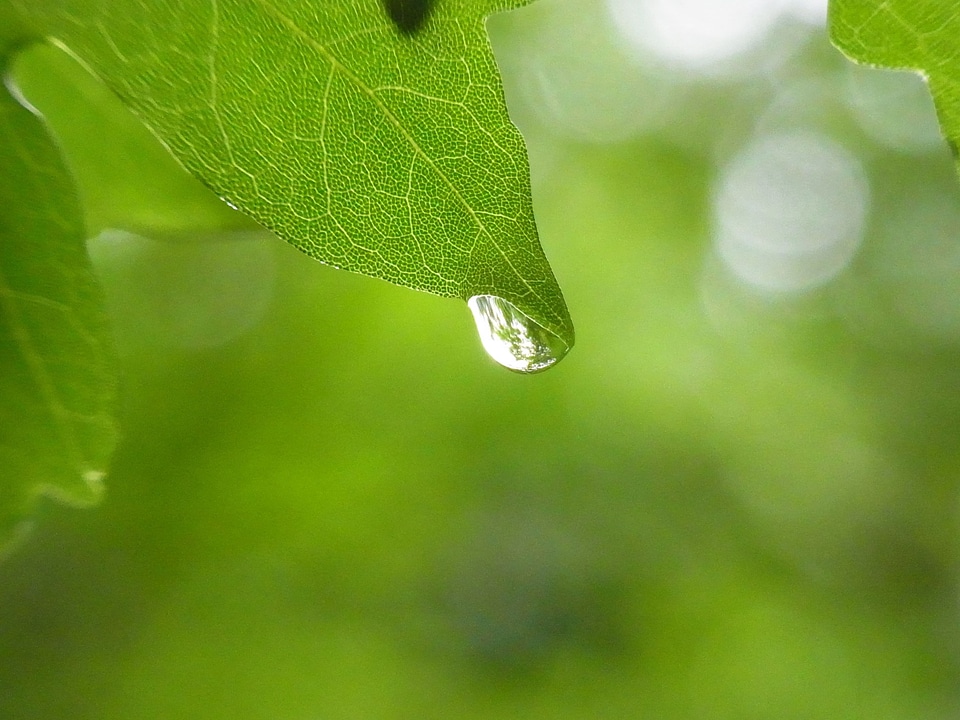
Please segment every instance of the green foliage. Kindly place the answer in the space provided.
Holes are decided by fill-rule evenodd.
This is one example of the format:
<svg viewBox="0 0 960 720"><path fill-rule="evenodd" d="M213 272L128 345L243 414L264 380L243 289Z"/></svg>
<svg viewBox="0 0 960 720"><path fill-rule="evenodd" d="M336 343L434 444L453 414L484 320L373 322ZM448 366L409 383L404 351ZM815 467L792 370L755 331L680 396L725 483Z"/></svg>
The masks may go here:
<svg viewBox="0 0 960 720"><path fill-rule="evenodd" d="M216 1L191 0L172 13L168 2L97 2L74 0L51 7L13 0L25 18L88 65L168 147L188 169L222 197L310 255L326 263L446 297L500 295L572 345L572 328L558 287L537 241L529 189L529 171L522 139L508 119L497 72L483 23L485 15L518 3L481 0L442 3L413 38L397 30L378 1L356 0L332 3Z"/></svg>
<svg viewBox="0 0 960 720"><path fill-rule="evenodd" d="M507 117L498 74L484 29L485 15L519 3L476 0L442 4L415 25L398 29L379 3L362 0L335 3L202 1L184 3L173 13L168 2L71 2L51 4L11 0L2 6L9 35L1 48L9 62L15 49L44 37L79 59L106 87L58 52L34 50L20 73L23 90L43 104L75 171L90 231L117 226L158 236L258 227L212 198L196 181L187 180L143 128L117 109L112 90L195 177L250 217L323 263L447 297L497 296L506 300L570 347L574 332L560 290L540 247L532 212L528 165L522 138ZM113 384L108 357L90 355L103 341L101 312L81 245L85 235L76 196L62 161L41 123L4 94L13 141L6 146L4 209L49 213L48 227L21 228L13 216L6 225L6 265L23 273L5 292L3 342L17 344L16 360L34 370L5 374L10 415L34 412L19 399L25 394L42 405L58 433L34 431L31 424L8 421L3 446L92 478L104 468L107 447L94 432L95 462L87 460L86 441L69 440L76 414L106 425L103 406L89 407L88 397L109 398ZM79 353L73 325L24 327L22 304L38 293L58 313L75 314L85 336L98 333ZM60 487L71 483L59 474L5 465L5 493L11 485L17 498L42 480ZM84 397L79 407L65 406L58 396L67 389ZM68 240L77 251L69 258L50 255ZM61 287L68 281L84 284L82 293ZM22 159L43 145L44 159Z"/></svg>
<svg viewBox="0 0 960 720"><path fill-rule="evenodd" d="M725 75L667 71L632 58L605 13L613 0L541 0L489 23L512 112L531 148L538 226L568 279L564 288L583 330L584 347L550 373L520 380L482 360L463 305L332 270L271 239L178 244L108 232L88 243L115 328L123 382L122 441L112 461L105 500L95 513L39 502L35 533L0 565L0 719L15 720L467 718L505 720L820 718L906 720L956 717L958 708L957 499L960 495L960 264L954 251L960 225L960 189L949 153L938 143L892 144L861 121L870 89L860 78L899 78L893 73L855 68L829 46L824 28L788 18ZM831 281L802 291L768 293L745 283L717 249L715 188L755 137L790 137L786 129L841 149L870 197L856 254ZM839 204L820 202L834 184L785 186L773 171L770 193L743 197L744 217L786 228L757 238L768 248L820 252L817 232ZM93 210L91 164L126 132L114 130L83 159L63 140L89 218L144 218L153 182L195 193L197 217L211 198L168 167L115 168L128 206ZM50 112L59 91L43 89L32 52L19 72L59 135L71 111ZM801 179L817 179L822 157L793 155ZM179 233L167 205L163 235ZM934 121L930 106L901 104Z"/></svg>
<svg viewBox="0 0 960 720"><path fill-rule="evenodd" d="M77 185L88 233L91 237L108 228L121 228L155 237L196 239L200 235L213 238L223 233L257 230L258 225L220 200L197 180L184 172L182 167L115 95L71 57L50 44L38 43L25 48L16 59L15 74L17 85L29 102L42 109L45 122L52 129Z"/></svg>
<svg viewBox="0 0 960 720"><path fill-rule="evenodd" d="M894 69L919 71L927 78L944 134L955 148L960 142L960 49L956 40L960 35L960 4L954 1L934 0L830 0L830 33L832 42L850 58L862 63Z"/></svg>
<svg viewBox="0 0 960 720"><path fill-rule="evenodd" d="M114 397L114 359L100 292L86 254L84 223L66 168L41 119L4 92L0 96L0 134L6 139L0 146L0 197L4 213L0 223L0 541L22 518L32 498L43 490L72 503L94 502L116 438L112 416ZM9 12L0 7L0 49L1 69L9 64L9 52L22 37Z"/></svg>

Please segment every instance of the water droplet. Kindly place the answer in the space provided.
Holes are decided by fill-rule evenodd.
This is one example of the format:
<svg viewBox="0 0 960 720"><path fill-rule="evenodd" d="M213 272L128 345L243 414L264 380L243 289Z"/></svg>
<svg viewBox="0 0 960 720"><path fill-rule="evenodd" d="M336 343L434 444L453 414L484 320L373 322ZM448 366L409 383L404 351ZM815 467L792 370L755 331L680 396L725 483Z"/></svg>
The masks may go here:
<svg viewBox="0 0 960 720"><path fill-rule="evenodd" d="M529 317L508 301L494 295L477 295L468 299L468 305L473 315L483 347L492 358L504 367L517 372L530 373L541 371L555 364L569 351L570 346L558 336Z"/></svg>

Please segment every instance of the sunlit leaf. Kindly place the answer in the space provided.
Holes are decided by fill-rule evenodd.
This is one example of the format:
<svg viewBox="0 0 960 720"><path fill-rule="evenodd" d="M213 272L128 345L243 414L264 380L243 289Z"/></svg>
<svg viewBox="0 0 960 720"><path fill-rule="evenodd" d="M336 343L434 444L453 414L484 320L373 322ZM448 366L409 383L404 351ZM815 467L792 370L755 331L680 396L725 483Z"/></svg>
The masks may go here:
<svg viewBox="0 0 960 720"><path fill-rule="evenodd" d="M116 92L187 168L222 197L310 255L335 266L450 298L489 295L503 298L570 346L574 333L560 290L540 247L532 212L528 164L522 138L507 117L500 81L483 22L489 13L520 4L524 0L466 0L439 2L415 22L399 27L381 0L306 2L299 0L188 0L172 5L164 0L96 2L81 0L37 4L31 0L10 0L41 34L69 50Z"/></svg>

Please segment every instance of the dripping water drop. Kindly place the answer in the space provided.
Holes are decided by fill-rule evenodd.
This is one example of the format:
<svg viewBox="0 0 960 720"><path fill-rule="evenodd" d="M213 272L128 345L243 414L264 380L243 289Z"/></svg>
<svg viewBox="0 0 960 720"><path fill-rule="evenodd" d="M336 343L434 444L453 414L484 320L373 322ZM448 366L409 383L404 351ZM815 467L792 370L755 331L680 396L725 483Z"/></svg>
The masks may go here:
<svg viewBox="0 0 960 720"><path fill-rule="evenodd" d="M557 335L533 320L508 301L493 295L477 295L468 299L468 305L473 315L483 347L494 360L508 369L522 373L533 373L547 369L559 361L571 347Z"/></svg>

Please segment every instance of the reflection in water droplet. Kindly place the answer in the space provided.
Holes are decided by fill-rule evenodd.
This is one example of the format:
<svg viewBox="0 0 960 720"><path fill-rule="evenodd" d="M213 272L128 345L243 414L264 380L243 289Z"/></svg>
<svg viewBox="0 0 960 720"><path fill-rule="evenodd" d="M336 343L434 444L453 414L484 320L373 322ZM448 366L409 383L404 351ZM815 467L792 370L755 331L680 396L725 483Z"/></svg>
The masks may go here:
<svg viewBox="0 0 960 720"><path fill-rule="evenodd" d="M556 364L569 350L569 345L556 335L534 321L509 302L499 297L491 295L477 295L467 301L474 318L483 347L494 360L510 370L526 373L538 372Z"/></svg>

